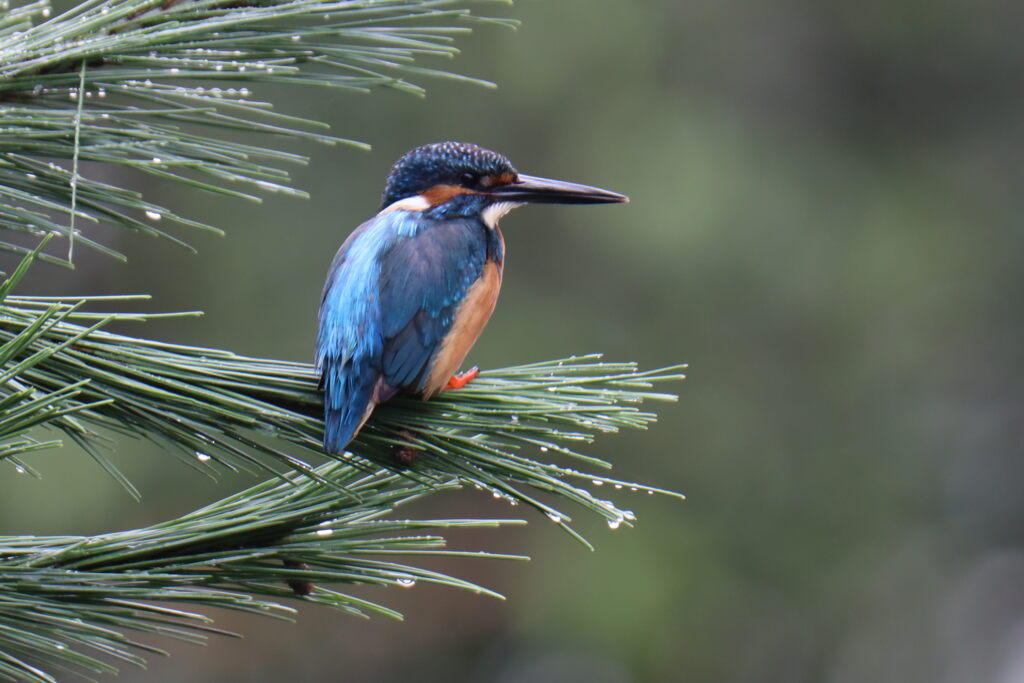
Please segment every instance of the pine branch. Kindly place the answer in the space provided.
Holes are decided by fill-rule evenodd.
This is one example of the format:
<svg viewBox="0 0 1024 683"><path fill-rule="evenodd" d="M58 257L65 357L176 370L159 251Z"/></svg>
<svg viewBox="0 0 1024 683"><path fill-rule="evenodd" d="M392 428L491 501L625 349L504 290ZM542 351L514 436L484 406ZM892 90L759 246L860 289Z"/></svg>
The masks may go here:
<svg viewBox="0 0 1024 683"><path fill-rule="evenodd" d="M517 523L521 520L423 520L390 518L396 506L422 496L471 484L540 509L576 538L565 514L536 496L538 490L600 513L613 528L632 522L633 514L595 496L576 481L583 477L598 485L641 487L534 458L523 450L558 453L593 466L609 466L564 445L588 441L597 433L647 425L656 417L632 404L641 400L675 398L649 390L652 382L678 378L677 368L641 373L631 364L602 363L592 356L489 371L467 388L426 401L396 400L379 410L347 454L314 468L299 458L320 454L320 399L312 366L129 337L101 330L110 321L139 322L152 315L86 312L86 306L130 297L77 298L72 303L44 297L14 297L10 292L45 245L45 240L0 287L0 457L25 474L32 451L56 443L35 441L25 433L40 424L56 427L91 450L96 460L120 477L103 452L104 430L166 440L187 463L212 475L219 468L285 470L275 478L182 517L149 527L89 537L0 537L0 679L55 682L54 671L94 674L116 672L115 662L143 665L145 656L164 652L137 635L199 642L210 634L224 634L200 611L211 606L287 618L296 611L280 601L299 598L358 615L400 615L386 607L330 587L340 584L411 585L420 580L497 595L483 587L417 566L415 558L440 554L513 559L519 556L447 551L439 533L449 528ZM395 461L394 448L413 448L418 455L408 468Z"/></svg>
<svg viewBox="0 0 1024 683"><path fill-rule="evenodd" d="M54 232L116 257L122 255L81 233L82 224L105 223L187 244L162 226L173 225L221 232L147 200L134 190L88 178L79 172L80 164L106 162L224 196L259 201L258 190L307 196L290 185L286 164L304 164L305 157L264 145L268 135L332 144L362 144L327 134L324 123L273 112L271 103L254 99L249 85L287 83L364 91L374 87L389 87L416 94L424 92L405 76L464 77L415 65L417 58L455 55L454 37L470 28L452 24L472 20L511 25L509 20L483 19L451 5L476 3L480 0L135 0L88 0L53 18L47 0L39 0L20 7L0 9L0 229L37 235ZM238 140L235 131L260 135L261 145ZM0 241L0 249L26 251L14 243Z"/></svg>
<svg viewBox="0 0 1024 683"><path fill-rule="evenodd" d="M488 589L408 563L421 555L448 554L513 559L519 556L445 551L443 538L423 531L516 523L520 520L439 520L385 519L397 506L422 496L471 484L538 508L575 536L564 513L522 488L539 490L598 512L614 527L632 522L633 514L595 496L575 480L586 478L593 485L642 487L536 459L521 450L558 453L593 466L609 466L563 445L589 441L595 433L648 425L656 417L633 403L674 397L649 391L652 382L678 378L677 368L645 373L628 364L602 363L592 356L489 371L467 388L424 402L406 398L381 408L345 457L313 468L292 453L310 457L320 452L320 401L312 366L116 335L99 329L111 321L143 321L147 315L86 312L84 306L127 297L80 298L71 303L43 297L15 297L9 293L32 261L31 255L0 288L0 440L0 456L21 472L32 472L25 461L34 449L55 443L31 441L24 432L43 423L56 427L88 447L112 473L118 473L102 452L103 429L167 440L186 462L213 475L216 467L292 469L271 480L179 518L149 527L91 537L0 537L0 679L54 682L53 671L104 674L118 670L112 661L143 665L145 656L163 651L133 634L198 642L210 634L228 635L198 610L211 606L288 618L295 611L279 601L298 597L357 615L399 615L386 607L329 587L338 584L410 585L422 580L496 595ZM393 448L412 446L419 454L407 470L394 460Z"/></svg>
<svg viewBox="0 0 1024 683"><path fill-rule="evenodd" d="M404 562L425 555L451 555L525 560L519 556L445 551L443 538L423 531L520 523L516 520L429 520L381 519L397 506L433 490L386 471L370 475L337 461L317 468L317 476L351 492L355 498L345 497L305 476L289 475L285 481L269 481L177 519L147 528L92 537L0 537L0 679L54 682L50 671L62 670L80 673L116 673L108 658L142 666L145 655L165 652L134 637L132 632L201 643L208 634L234 635L219 629L194 608L216 607L290 619L295 610L280 603L304 585L303 599L362 617L374 613L400 618L399 613L371 601L328 588L323 584L358 584L410 586L419 581L447 585L501 597L486 588Z"/></svg>
<svg viewBox="0 0 1024 683"><path fill-rule="evenodd" d="M0 678L52 682L54 670L93 674L115 671L110 659L139 664L158 648L138 640L136 634L194 640L220 632L198 610L211 606L284 617L293 612L279 601L299 597L355 614L396 614L385 607L327 587L336 584L409 585L417 580L487 590L407 563L424 554L447 554L440 536L422 534L460 526L491 526L516 520L394 520L394 507L428 493L471 485L539 510L583 542L560 507L573 503L604 517L612 528L632 523L633 513L593 493L599 486L671 493L593 473L611 466L576 450L601 433L650 425L656 416L635 404L675 398L653 390L653 383L679 379L682 366L646 371L591 355L483 372L469 387L425 401L400 397L380 407L347 452L332 459L322 453L321 397L312 366L112 333L102 329L111 322L140 324L165 314L97 313L97 306L146 297L15 297L12 289L35 258L61 262L41 251L52 233L76 242L120 257L82 232L82 227L101 222L178 241L177 227L217 230L144 199L134 190L89 179L90 165L105 162L223 196L259 201L258 192L304 193L291 186L285 166L306 160L266 143L269 137L358 144L326 133L324 124L282 114L252 97L250 84L289 83L361 90L382 86L422 94L406 77L453 75L419 67L417 59L455 54L451 42L471 16L453 0L90 0L55 18L43 0L12 9L0 5L0 229L47 237L0 287L0 462L32 476L35 453L61 443L35 437L46 426L78 443L131 493L138 494L109 457L111 439L133 436L165 443L167 452L209 477L227 469L275 475L271 480L195 512L151 527L91 537L0 537ZM0 242L0 249L27 251L14 243Z"/></svg>
<svg viewBox="0 0 1024 683"><path fill-rule="evenodd" d="M10 343L29 330L39 330L12 358L41 356L40 362L8 371L18 386L48 395L67 386L77 386L75 395L62 396L53 404L66 413L51 420L130 490L135 491L104 453L102 429L159 440L171 446L166 450L196 469L214 476L218 467L251 472L294 472L335 487L338 483L322 480L307 460L322 456L322 396L311 364L241 356L228 351L172 344L106 332L98 328L110 321L142 321L147 315L81 311L88 298L67 302L47 298L10 296L8 292L25 270L23 266L0 290L0 341ZM682 366L642 372L632 363L608 363L590 355L483 372L463 390L445 392L428 402L400 397L379 408L341 459L370 473L385 468L428 486L446 485L453 480L487 490L511 502L530 504L573 533L570 516L537 493L548 493L603 516L612 527L631 523L632 513L594 495L587 485L669 492L580 470L568 464L609 469L611 464L576 451L598 434L648 426L657 416L636 406L644 400L675 400L673 395L651 391L653 383L680 379ZM420 454L408 465L396 460L396 448ZM0 398L14 390L0 384ZM556 455L567 465L548 460ZM38 322L49 314L51 323Z"/></svg>
<svg viewBox="0 0 1024 683"><path fill-rule="evenodd" d="M453 0L89 0L55 18L44 1L0 11L0 229L47 237L0 287L0 462L32 476L35 454L61 442L36 436L46 426L75 441L131 493L139 495L108 456L112 439L131 436L163 442L182 462L211 477L226 469L275 475L270 480L192 513L153 526L90 537L0 537L0 680L55 681L54 673L102 674L160 651L151 638L175 638L194 643L221 631L201 612L210 606L287 618L296 611L281 601L299 598L358 615L399 615L386 607L336 589L338 585L438 583L494 595L485 588L416 565L424 555L516 556L446 551L440 532L454 527L495 526L519 520L419 520L394 518L396 506L431 493L470 485L539 510L584 543L561 508L571 502L605 518L611 528L632 524L633 513L595 495L596 487L659 490L584 471L611 467L576 450L601 433L648 426L656 417L635 404L675 397L652 390L655 382L679 379L682 366L644 372L631 363L607 363L595 355L486 371L472 385L425 402L401 397L380 408L346 453L324 462L321 396L312 366L110 333L108 323L141 323L164 314L97 313L101 305L146 297L16 297L10 293L34 259L54 260L41 251L54 232L75 241L118 257L81 229L102 222L180 242L176 227L217 230L148 201L134 190L89 179L90 165L105 162L223 196L259 201L258 192L304 193L291 186L285 166L306 160L265 142L271 136L335 144L358 144L326 133L324 124L275 112L248 89L259 83L287 83L362 90L385 86L421 95L406 76L454 76L415 65L421 57L453 55L452 38L468 29L451 24L472 17ZM15 243L0 242L0 249L26 252Z"/></svg>

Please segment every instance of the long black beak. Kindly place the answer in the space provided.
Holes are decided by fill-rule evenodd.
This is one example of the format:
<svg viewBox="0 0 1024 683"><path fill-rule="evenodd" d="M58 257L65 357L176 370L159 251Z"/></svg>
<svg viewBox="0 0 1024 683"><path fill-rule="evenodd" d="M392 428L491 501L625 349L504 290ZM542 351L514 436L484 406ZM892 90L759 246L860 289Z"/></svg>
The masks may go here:
<svg viewBox="0 0 1024 683"><path fill-rule="evenodd" d="M598 203L622 203L630 200L624 195L590 186L568 182L519 174L516 182L489 188L487 193L511 202L538 203L585 204Z"/></svg>

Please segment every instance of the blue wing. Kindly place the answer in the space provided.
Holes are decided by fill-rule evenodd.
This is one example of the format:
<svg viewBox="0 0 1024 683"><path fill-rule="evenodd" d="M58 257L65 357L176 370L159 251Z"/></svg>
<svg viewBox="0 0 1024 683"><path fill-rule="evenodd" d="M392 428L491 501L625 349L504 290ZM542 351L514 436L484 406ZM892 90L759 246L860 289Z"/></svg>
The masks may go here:
<svg viewBox="0 0 1024 683"><path fill-rule="evenodd" d="M400 389L422 390L430 369L431 360L451 327L455 311L470 287L480 275L487 255L487 238L483 225L471 219L435 220L414 212L386 212L359 227L341 247L331 267L320 310L317 361L325 396L325 446L330 453L343 450L376 405Z"/></svg>

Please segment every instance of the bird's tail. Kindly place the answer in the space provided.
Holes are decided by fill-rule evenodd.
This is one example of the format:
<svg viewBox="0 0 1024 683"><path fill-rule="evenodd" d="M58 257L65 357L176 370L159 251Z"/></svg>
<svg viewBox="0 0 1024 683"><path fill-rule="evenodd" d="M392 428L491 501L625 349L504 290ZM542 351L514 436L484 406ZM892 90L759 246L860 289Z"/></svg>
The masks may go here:
<svg viewBox="0 0 1024 683"><path fill-rule="evenodd" d="M343 364L328 360L324 363L322 379L324 394L324 413L325 417L324 446L327 453L336 454L343 452L371 413L377 402L377 386L380 375L366 362L349 361Z"/></svg>

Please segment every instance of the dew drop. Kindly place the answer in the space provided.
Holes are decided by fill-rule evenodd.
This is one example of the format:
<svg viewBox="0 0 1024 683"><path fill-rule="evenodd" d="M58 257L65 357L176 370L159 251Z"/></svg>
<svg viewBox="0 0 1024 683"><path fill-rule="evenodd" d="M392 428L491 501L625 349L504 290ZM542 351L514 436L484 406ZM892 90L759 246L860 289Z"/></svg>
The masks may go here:
<svg viewBox="0 0 1024 683"><path fill-rule="evenodd" d="M249 89L247 88L242 88L239 90L239 94L244 97L249 96L251 93Z"/></svg>
<svg viewBox="0 0 1024 683"><path fill-rule="evenodd" d="M397 578L397 584L405 588L410 588L416 584L416 579L411 576L404 576Z"/></svg>
<svg viewBox="0 0 1024 683"><path fill-rule="evenodd" d="M179 73L179 68L175 67L173 67L169 70L171 74L175 74Z"/></svg>
<svg viewBox="0 0 1024 683"><path fill-rule="evenodd" d="M539 450L542 452L548 452L549 448L545 446L541 446Z"/></svg>
<svg viewBox="0 0 1024 683"><path fill-rule="evenodd" d="M16 473L21 474L25 474L26 470L23 466L17 465L15 468Z"/></svg>
<svg viewBox="0 0 1024 683"><path fill-rule="evenodd" d="M597 486L601 486L605 483L603 481L599 480L592 480L593 485Z"/></svg>
<svg viewBox="0 0 1024 683"><path fill-rule="evenodd" d="M57 644L56 647L57 650L65 650L66 648L67 647L63 644Z"/></svg>
<svg viewBox="0 0 1024 683"><path fill-rule="evenodd" d="M146 217L152 220L157 221L161 219L162 215L160 212L152 210L146 210L145 213Z"/></svg>
<svg viewBox="0 0 1024 683"><path fill-rule="evenodd" d="M630 491L635 492L639 489L638 488L634 486L631 486L630 489Z"/></svg>
<svg viewBox="0 0 1024 683"><path fill-rule="evenodd" d="M217 71L222 71L223 69L223 65L221 64L216 64L214 68Z"/></svg>
<svg viewBox="0 0 1024 683"><path fill-rule="evenodd" d="M73 91L69 92L69 98L72 100L76 100L78 96L78 95L77 91Z"/></svg>
<svg viewBox="0 0 1024 683"><path fill-rule="evenodd" d="M616 484L614 485L616 489L621 489L623 488L622 484Z"/></svg>
<svg viewBox="0 0 1024 683"><path fill-rule="evenodd" d="M556 522L554 523L559 524L563 521L562 520L561 516L555 513L547 513L547 515L551 521Z"/></svg>
<svg viewBox="0 0 1024 683"><path fill-rule="evenodd" d="M97 92L97 96L100 98L105 98L106 96L106 92L103 88L99 88Z"/></svg>
<svg viewBox="0 0 1024 683"><path fill-rule="evenodd" d="M512 423L519 423L519 419L520 419L518 415L513 414L510 419Z"/></svg>
<svg viewBox="0 0 1024 683"><path fill-rule="evenodd" d="M297 42L301 41L301 36L299 35L292 35L291 37L291 41L293 42Z"/></svg>
<svg viewBox="0 0 1024 683"><path fill-rule="evenodd" d="M557 387L549 387L546 389L550 392L554 392L557 391Z"/></svg>
<svg viewBox="0 0 1024 683"><path fill-rule="evenodd" d="M330 528L323 528L316 531L316 535L323 537L330 536L334 533L334 530Z"/></svg>
<svg viewBox="0 0 1024 683"><path fill-rule="evenodd" d="M162 163L162 159L158 157L153 157L152 159L152 163L157 164L158 164Z"/></svg>
<svg viewBox="0 0 1024 683"><path fill-rule="evenodd" d="M197 451L196 453L196 457L199 461L204 462L211 460L211 456L205 453Z"/></svg>
<svg viewBox="0 0 1024 683"><path fill-rule="evenodd" d="M652 490L647 490L647 495L653 495L654 493L654 491Z"/></svg>
<svg viewBox="0 0 1024 683"><path fill-rule="evenodd" d="M244 66L239 66L238 71L241 72L245 72L246 70L246 66L242 65Z"/></svg>
<svg viewBox="0 0 1024 683"><path fill-rule="evenodd" d="M105 113L101 113L100 116L101 118L105 119L109 119L109 114Z"/></svg>
<svg viewBox="0 0 1024 683"><path fill-rule="evenodd" d="M51 12L50 8L44 8L41 13L44 18L46 18L50 17L51 13Z"/></svg>
<svg viewBox="0 0 1024 683"><path fill-rule="evenodd" d="M31 179L35 179L38 177L34 174L30 173L26 173L26 178Z"/></svg>
<svg viewBox="0 0 1024 683"><path fill-rule="evenodd" d="M622 522L623 521L617 518L615 519L609 519L607 523L610 529L615 530L619 528Z"/></svg>

